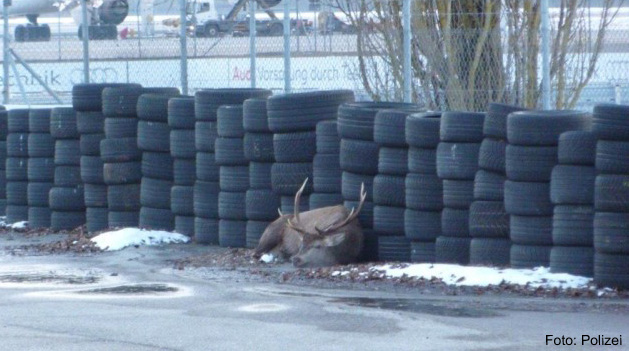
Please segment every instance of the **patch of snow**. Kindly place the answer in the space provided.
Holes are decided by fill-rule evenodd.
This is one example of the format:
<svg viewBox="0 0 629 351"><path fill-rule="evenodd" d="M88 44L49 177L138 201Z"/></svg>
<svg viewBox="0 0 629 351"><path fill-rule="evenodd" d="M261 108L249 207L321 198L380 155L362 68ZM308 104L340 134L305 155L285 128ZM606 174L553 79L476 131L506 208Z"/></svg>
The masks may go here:
<svg viewBox="0 0 629 351"><path fill-rule="evenodd" d="M437 278L449 285L468 286L483 286L498 285L502 283L522 285L527 285L533 287L556 288L584 288L593 280L589 278L562 273L551 273L548 267L539 267L532 269L503 269L487 267L480 267L462 266L451 264L431 264L414 264L403 267L399 267L388 265L374 266L372 270L381 271L388 277L397 278L404 276L428 279Z"/></svg>
<svg viewBox="0 0 629 351"><path fill-rule="evenodd" d="M181 234L164 231L148 230L133 228L125 228L115 231L105 232L91 239L91 241L95 242L97 247L107 251L117 251L129 246L140 245L156 245L172 243L187 243L190 239L186 236Z"/></svg>
<svg viewBox="0 0 629 351"><path fill-rule="evenodd" d="M9 224L6 226L12 229L24 229L28 227L28 221L19 221L21 222L17 222L10 224Z"/></svg>
<svg viewBox="0 0 629 351"><path fill-rule="evenodd" d="M261 261L265 263L270 263L274 261L275 260L275 256L271 254L265 254L261 256L260 261Z"/></svg>

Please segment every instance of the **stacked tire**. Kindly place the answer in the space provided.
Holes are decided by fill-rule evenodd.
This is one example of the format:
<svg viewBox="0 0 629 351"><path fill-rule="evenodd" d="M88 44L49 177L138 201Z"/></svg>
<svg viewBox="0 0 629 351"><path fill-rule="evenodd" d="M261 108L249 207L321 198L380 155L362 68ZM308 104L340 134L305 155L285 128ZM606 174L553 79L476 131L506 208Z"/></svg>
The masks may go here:
<svg viewBox="0 0 629 351"><path fill-rule="evenodd" d="M171 190L171 210L175 218L175 231L191 237L195 237L194 197L194 185L196 177L196 164L195 132L194 97L172 97L168 103L168 123L171 130L170 135L170 153L173 159L173 186ZM204 236L196 236L196 242L205 243Z"/></svg>
<svg viewBox="0 0 629 351"><path fill-rule="evenodd" d="M374 220L373 187L374 178L378 171L378 162L379 146L374 140L374 124L377 113L382 110L393 109L417 109L416 105L400 103L374 102L354 102L341 105L338 110L338 132L341 139L340 148L340 164L342 172L342 194L346 208L357 207L360 197L361 184L364 184L367 193L367 197L359 217L360 222L365 231L365 252L382 254L380 260L393 259L409 255L410 247L409 240L386 236L378 237L372 232ZM376 258L372 256L364 259L372 260Z"/></svg>
<svg viewBox="0 0 629 351"><path fill-rule="evenodd" d="M247 220L246 229L246 248L256 248L260 238L267 226L278 217L277 209L281 206L280 197L273 192L271 182L271 169L274 161L273 142L273 134L269 128L267 109L267 99L247 99L243 105L244 147L245 158L249 163L249 188L246 194L246 205L245 212Z"/></svg>
<svg viewBox="0 0 629 351"><path fill-rule="evenodd" d="M217 136L217 111L221 105L241 105L246 100L252 98L265 98L271 95L271 91L263 89L213 89L200 91L195 94L195 116L196 120L195 129L196 162L196 179L194 191L195 234L198 241L207 244L219 244L219 212L218 208L219 184L219 167L216 160L215 147ZM232 222L227 220L222 223L222 233L236 233L235 238L242 236L241 246L245 245L245 236L246 224L241 225L237 222ZM220 158L230 158L229 145L220 144ZM234 150L237 155L235 161L244 164L244 150L241 154Z"/></svg>
<svg viewBox="0 0 629 351"><path fill-rule="evenodd" d="M629 288L629 232L627 228L629 221L629 120L626 116L629 112L629 105L619 105L601 104L594 107L592 130L598 139L596 150L596 169L598 173L595 184L594 246L595 250L594 265L594 279L597 284L625 289Z"/></svg>
<svg viewBox="0 0 629 351"><path fill-rule="evenodd" d="M79 148L80 141L77 126L76 112L71 108L54 108L50 120L49 129L54 142L54 186L50 191L50 207L53 212L49 226L54 230L70 230L86 223L86 208L84 200L84 186L81 179L80 159Z"/></svg>
<svg viewBox="0 0 629 351"><path fill-rule="evenodd" d="M51 208L49 205L48 194L53 187L53 183L55 170L54 160L55 152L55 142L50 134L51 118L51 109L30 109L29 116L28 153L28 170L27 174L28 182L27 188L28 216L29 226L32 228L44 228L51 227ZM57 218L56 225L54 230L58 230L60 218ZM62 203L55 201L55 205ZM56 211L61 209L57 207Z"/></svg>
<svg viewBox="0 0 629 351"><path fill-rule="evenodd" d="M558 151L558 165L554 167L551 176L550 196L554 207L552 234L553 247L550 256L550 268L553 273L566 273L583 276L592 277L594 268L593 230L594 208L594 190L596 175L595 161L596 155L596 136L590 131L572 131L563 133L559 138Z"/></svg>
<svg viewBox="0 0 629 351"><path fill-rule="evenodd" d="M341 193L341 179L342 173L340 167L340 140L338 133L337 121L333 120L318 122L316 128L316 154L313 160L313 192L310 196L309 201L309 208L314 209L342 204L343 200Z"/></svg>
<svg viewBox="0 0 629 351"><path fill-rule="evenodd" d="M491 103L488 108L483 127L483 140L480 147L479 154L478 171L474 179L473 202L470 207L469 214L469 231L472 238L470 246L470 265L480 265L508 266L510 262L509 216L504 207L504 184L506 177L506 172L507 118L510 113L524 110L516 106L495 103Z"/></svg>
<svg viewBox="0 0 629 351"><path fill-rule="evenodd" d="M27 198L28 176L28 143L29 121L29 109L13 109L8 112L8 117L7 128L8 132L6 142L7 151L6 168L6 215L8 224L28 220L28 205Z"/></svg>
<svg viewBox="0 0 629 351"><path fill-rule="evenodd" d="M440 132L440 142L437 149L437 174L443 182L443 210L441 216L441 235L436 240L435 254L437 263L469 264L471 239L469 229L469 209L473 201L474 178L478 170L478 157L481 143L483 139L483 126L485 117L485 113L461 112L444 112L441 117Z"/></svg>
<svg viewBox="0 0 629 351"><path fill-rule="evenodd" d="M510 255L510 265L515 268L530 268L540 266L549 266L552 245L553 207L550 196L550 183L552 171L558 162L558 143L560 135L564 132L574 130L587 130L591 124L591 117L585 112L563 110L565 111L523 111L511 113L508 117L507 124L506 173L507 179L504 186L504 200L505 208L510 217L510 236L512 243Z"/></svg>
<svg viewBox="0 0 629 351"><path fill-rule="evenodd" d="M379 146L378 167L378 174L374 177L373 186L374 218L373 223L375 234L385 242L389 243L390 250L385 250L385 246L381 246L380 259L391 261L410 261L410 241L405 234L405 216L406 198L405 183L408 170L408 145L405 139L406 118L414 112L410 110L382 110L376 114L374 122L374 141Z"/></svg>
<svg viewBox="0 0 629 351"><path fill-rule="evenodd" d="M7 153L6 142L8 130L7 131L8 115L8 110L7 112L3 105L0 109L0 216L6 216L6 165Z"/></svg>
<svg viewBox="0 0 629 351"><path fill-rule="evenodd" d="M435 241L441 234L441 212L443 208L443 201L442 180L437 176L436 161L436 150L439 144L440 123L441 113L436 113L423 113L410 115L406 118L405 133L405 140L409 146L407 167L408 171L405 182L405 197L406 209L404 215L404 231L406 236L410 241L410 262L435 262Z"/></svg>

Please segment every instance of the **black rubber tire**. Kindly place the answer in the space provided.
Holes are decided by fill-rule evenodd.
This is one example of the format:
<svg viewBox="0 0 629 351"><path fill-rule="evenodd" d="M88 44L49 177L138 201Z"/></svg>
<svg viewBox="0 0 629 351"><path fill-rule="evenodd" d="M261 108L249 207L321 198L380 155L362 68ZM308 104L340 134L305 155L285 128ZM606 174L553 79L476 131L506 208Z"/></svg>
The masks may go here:
<svg viewBox="0 0 629 351"><path fill-rule="evenodd" d="M219 182L220 174L220 166L216 164L215 158L215 154L211 153L198 152L196 158L196 174L197 180L212 182Z"/></svg>
<svg viewBox="0 0 629 351"><path fill-rule="evenodd" d="M256 221L248 220L246 226L246 248L254 249L258 246L260 238L268 226L272 222L266 221Z"/></svg>
<svg viewBox="0 0 629 351"><path fill-rule="evenodd" d="M58 166L80 166L80 158L81 156L79 152L76 151L80 149L80 144L78 139L61 139L55 141L54 164Z"/></svg>
<svg viewBox="0 0 629 351"><path fill-rule="evenodd" d="M417 105L403 103L389 102L357 102L353 103L346 103L339 106L338 111L338 126L339 136L344 139L353 139L370 141L374 141L374 124L376 115L379 111L391 109L409 110L412 112L420 112Z"/></svg>
<svg viewBox="0 0 629 351"><path fill-rule="evenodd" d="M104 185L96 184L84 184L84 198L86 207L90 207L97 208L99 207L104 208L108 208L108 186Z"/></svg>
<svg viewBox="0 0 629 351"><path fill-rule="evenodd" d="M143 177L158 179L168 180L172 181L174 177L174 170L173 165L174 161L171 155L167 153L143 152L142 157L141 168Z"/></svg>
<svg viewBox="0 0 629 351"><path fill-rule="evenodd" d="M220 219L218 229L218 233L219 245L222 247L237 248L246 247L246 227L247 221L241 220L232 220Z"/></svg>
<svg viewBox="0 0 629 351"><path fill-rule="evenodd" d="M508 115L513 112L524 111L527 109L517 106L499 103L490 103L488 107L483 127L483 133L486 137L490 137L505 141L507 138L507 125Z"/></svg>
<svg viewBox="0 0 629 351"><path fill-rule="evenodd" d="M281 205L280 206L282 212L286 214L294 212L294 200L295 200L294 196L281 196L280 201ZM300 212L305 212L310 210L309 205L309 196L302 196L300 199Z"/></svg>
<svg viewBox="0 0 629 351"><path fill-rule="evenodd" d="M100 156L100 145L101 141L105 138L104 134L82 134L80 140L80 154L83 156Z"/></svg>
<svg viewBox="0 0 629 351"><path fill-rule="evenodd" d="M6 197L8 205L27 205L28 203L27 197L28 191L27 192L28 186L28 182L7 182L6 187Z"/></svg>
<svg viewBox="0 0 629 351"><path fill-rule="evenodd" d="M366 201L373 201L373 184L374 178L373 176L357 174L348 172L342 172L342 195L345 200L356 201L360 200L360 196L361 184L364 184L366 195Z"/></svg>
<svg viewBox="0 0 629 351"><path fill-rule="evenodd" d="M175 221L174 232L187 236L191 238L195 236L195 217L191 216L175 216L174 223Z"/></svg>
<svg viewBox="0 0 629 351"><path fill-rule="evenodd" d="M34 182L52 182L54 178L55 167L53 158L29 158L27 162L27 180Z"/></svg>
<svg viewBox="0 0 629 351"><path fill-rule="evenodd" d="M100 155L104 163L116 163L138 161L142 160L142 152L138 149L137 140L136 138L117 138L113 139L103 139L100 144Z"/></svg>
<svg viewBox="0 0 629 351"><path fill-rule="evenodd" d="M595 167L589 166L557 165L552 172L550 194L552 203L557 205L562 204L574 204L591 205L594 201L594 193L596 174ZM605 176L600 177L605 179Z"/></svg>
<svg viewBox="0 0 629 351"><path fill-rule="evenodd" d="M171 189L171 210L174 215L179 216L194 216L194 186L173 186Z"/></svg>
<svg viewBox="0 0 629 351"><path fill-rule="evenodd" d="M0 141L5 141L8 134L8 111L0 109Z"/></svg>
<svg viewBox="0 0 629 351"><path fill-rule="evenodd" d="M592 130L598 139L605 140L616 140L625 141L629 139L629 122L626 118L629 109L629 105L622 105L607 103L596 105L593 110L593 117Z"/></svg>
<svg viewBox="0 0 629 351"><path fill-rule="evenodd" d="M24 205L14 205L6 204L6 219L7 223L14 223L22 221L28 221L28 206Z"/></svg>
<svg viewBox="0 0 629 351"><path fill-rule="evenodd" d="M194 188L194 210L195 216L205 218L211 218L218 219L218 198L220 190L218 182L212 182L196 181Z"/></svg>
<svg viewBox="0 0 629 351"><path fill-rule="evenodd" d="M171 209L171 189L173 185L172 181L168 180L156 179L146 177L142 177L140 196L140 202L143 207L148 207L158 209Z"/></svg>
<svg viewBox="0 0 629 351"><path fill-rule="evenodd" d="M557 155L557 147L551 146L526 146L508 145L506 149L506 175L509 180L527 182L549 182L551 178L551 174L554 166L558 164Z"/></svg>
<svg viewBox="0 0 629 351"><path fill-rule="evenodd" d="M193 159L196 157L195 132L192 128L192 130L172 130L170 134L170 153L174 158L189 159Z"/></svg>
<svg viewBox="0 0 629 351"><path fill-rule="evenodd" d="M249 171L250 189L272 189L272 169L273 163L268 163L250 162L249 167Z"/></svg>
<svg viewBox="0 0 629 351"><path fill-rule="evenodd" d="M52 211L85 211L84 194L84 190L82 186L80 187L67 188L53 187L49 193L49 205Z"/></svg>
<svg viewBox="0 0 629 351"><path fill-rule="evenodd" d="M217 137L215 145L215 160L217 165L222 166L230 166L247 165L248 163L244 154L244 144L243 139L237 138L225 138Z"/></svg>
<svg viewBox="0 0 629 351"><path fill-rule="evenodd" d="M102 92L102 110L104 115L108 117L114 117L131 118L137 116L137 111L138 99L143 93L143 88L138 85L128 85L130 86L105 88Z"/></svg>
<svg viewBox="0 0 629 351"><path fill-rule="evenodd" d="M601 173L618 174L629 174L629 141L615 141L599 140L596 149L596 158L595 162L597 171Z"/></svg>
<svg viewBox="0 0 629 351"><path fill-rule="evenodd" d="M80 135L93 134L104 134L104 124L105 118L101 111L92 111L90 112L77 112L77 130Z"/></svg>
<svg viewBox="0 0 629 351"><path fill-rule="evenodd" d="M525 245L552 245L553 216L528 216L510 215L510 238L514 244Z"/></svg>
<svg viewBox="0 0 629 351"><path fill-rule="evenodd" d="M520 269L528 269L542 266L545 267L549 267L550 263L550 253L552 249L552 246L536 246L518 245L514 244L511 246L510 261L511 268Z"/></svg>
<svg viewBox="0 0 629 351"><path fill-rule="evenodd" d="M217 126L216 122L196 122L195 135L195 146L197 151L202 152L215 152L215 145L217 137Z"/></svg>
<svg viewBox="0 0 629 351"><path fill-rule="evenodd" d="M124 185L110 185L107 189L107 200L109 211L119 211L123 212L130 211L139 211L141 207L140 199L141 189L141 184L126 184Z"/></svg>
<svg viewBox="0 0 629 351"><path fill-rule="evenodd" d="M469 226L470 236L474 238L509 238L510 232L510 215L506 213L503 202L499 201L475 201L470 205L469 216Z"/></svg>
<svg viewBox="0 0 629 351"><path fill-rule="evenodd" d="M280 195L289 196L294 196L296 192L300 189L305 180L313 178L313 172L312 163L273 163L271 171L271 181L273 191ZM309 195L313 190L312 182L310 180L304 188L303 195Z"/></svg>
<svg viewBox="0 0 629 351"><path fill-rule="evenodd" d="M221 191L234 192L246 192L249 188L249 166L221 166L219 172L220 176L219 177L220 187Z"/></svg>
<svg viewBox="0 0 629 351"><path fill-rule="evenodd" d="M104 122L104 132L107 139L126 138L137 138L138 120L134 118L111 118L107 117Z"/></svg>
<svg viewBox="0 0 629 351"><path fill-rule="evenodd" d="M290 94L276 95L269 98L267 104L269 110L277 110L310 109L321 107L326 107L332 105L337 105L344 102L353 101L354 97L353 91L349 90L328 90L326 91L315 91L296 94Z"/></svg>
<svg viewBox="0 0 629 351"><path fill-rule="evenodd" d="M365 201L362 209L358 216L359 221L363 229L373 229L373 214L374 206L373 202L369 201ZM359 201L344 200L343 204L350 212L352 208L357 209L359 204Z"/></svg>
<svg viewBox="0 0 629 351"><path fill-rule="evenodd" d="M252 98L244 101L243 106L243 126L246 132L261 133L271 133L268 125L267 106L267 98Z"/></svg>
<svg viewBox="0 0 629 351"><path fill-rule="evenodd" d="M472 238L470 245L470 265L483 266L494 266L505 267L510 264L510 255L511 243L509 239L491 238Z"/></svg>
<svg viewBox="0 0 629 351"><path fill-rule="evenodd" d="M50 120L49 131L53 138L58 139L79 139L80 136L78 132L77 125L76 112L71 107L57 107L52 109Z"/></svg>
<svg viewBox="0 0 629 351"><path fill-rule="evenodd" d="M49 190L53 187L53 183L49 183L29 182L27 186L27 202L29 206L34 207L49 207Z"/></svg>
<svg viewBox="0 0 629 351"><path fill-rule="evenodd" d="M374 122L374 141L381 146L396 147L406 148L408 145L405 139L405 134L406 118L413 112L400 110L383 110L376 114Z"/></svg>
<svg viewBox="0 0 629 351"><path fill-rule="evenodd" d="M140 183L142 177L141 166L141 162L127 162L123 163L103 163L103 177L104 183L108 185L131 184Z"/></svg>
<svg viewBox="0 0 629 351"><path fill-rule="evenodd" d="M373 230L367 230L363 229L363 246L357 258L357 262L371 262L378 261L378 237Z"/></svg>
<svg viewBox="0 0 629 351"><path fill-rule="evenodd" d="M7 159L7 144L5 140L0 140L0 167L4 167L4 164L1 162ZM1 110L0 112L1 114Z"/></svg>
<svg viewBox="0 0 629 351"><path fill-rule="evenodd" d="M551 251L550 256L550 270L554 273L566 273L579 276L590 277L594 276L594 249L591 247L570 247L554 246Z"/></svg>
<svg viewBox="0 0 629 351"><path fill-rule="evenodd" d="M86 226L88 233L93 233L103 231L109 227L108 219L109 211L107 208L87 207L85 212L86 222Z"/></svg>
<svg viewBox="0 0 629 351"><path fill-rule="evenodd" d="M338 135L338 128L336 120L328 120L317 123L316 132L317 154L340 154L340 138Z"/></svg>
<svg viewBox="0 0 629 351"><path fill-rule="evenodd" d="M594 133L587 131L570 131L561 134L559 138L558 151L558 160L560 164L583 165L594 165L596 157L597 145L597 139Z"/></svg>
<svg viewBox="0 0 629 351"><path fill-rule="evenodd" d="M490 171L504 174L506 171L506 152L507 144L505 141L486 138L482 142L479 151L479 168Z"/></svg>
<svg viewBox="0 0 629 351"><path fill-rule="evenodd" d="M389 206L402 207L402 208L406 206L405 201L405 176L395 176L379 174L374 177L373 184L373 201L375 205Z"/></svg>
<svg viewBox="0 0 629 351"><path fill-rule="evenodd" d="M609 175L601 174L596 177L595 184L594 204L597 211L614 212L629 212L629 175Z"/></svg>
<svg viewBox="0 0 629 351"><path fill-rule="evenodd" d="M611 255L596 252L594 258L594 282L601 287L609 287L623 289L629 289L629 259L627 259L627 255Z"/></svg>
<svg viewBox="0 0 629 351"><path fill-rule="evenodd" d="M122 212L114 211L110 210L108 216L109 227L113 229L114 228L137 227L139 226L139 211L131 211L127 212L121 211Z"/></svg>
<svg viewBox="0 0 629 351"><path fill-rule="evenodd" d="M28 118L29 128L29 133L37 133L50 134L51 122L51 114L52 110L48 108L34 108L30 109Z"/></svg>
<svg viewBox="0 0 629 351"><path fill-rule="evenodd" d="M313 130L307 132L285 133L277 133L273 135L273 143L274 157L276 162L286 163L297 162L311 162L316 152L316 134Z"/></svg>
<svg viewBox="0 0 629 351"><path fill-rule="evenodd" d="M28 156L32 158L39 158L48 157L53 158L55 151L55 141L48 132L48 134L40 133L29 133L28 136ZM8 136L11 137L12 135Z"/></svg>
<svg viewBox="0 0 629 351"><path fill-rule="evenodd" d="M29 134L25 133L9 133L6 140L7 156L10 157L22 157L24 158L29 157L28 144L28 138Z"/></svg>
<svg viewBox="0 0 629 351"><path fill-rule="evenodd" d="M464 143L480 143L483 139L483 127L485 115L484 113L471 112L450 111L448 112L443 112L441 116L440 133L441 142Z"/></svg>
<svg viewBox="0 0 629 351"><path fill-rule="evenodd" d="M138 121L138 135L137 140L139 149L143 151L150 151L170 153L170 128L167 123L163 123L150 121Z"/></svg>
<svg viewBox="0 0 629 351"><path fill-rule="evenodd" d="M81 178L84 183L97 184L104 184L103 171L103 163L100 156L81 156Z"/></svg>
<svg viewBox="0 0 629 351"><path fill-rule="evenodd" d="M189 186L193 186L196 179L196 159L179 159L175 158L173 164L173 179L175 185Z"/></svg>
<svg viewBox="0 0 629 351"><path fill-rule="evenodd" d="M378 173L383 174L404 176L409 173L408 166L408 149L406 148L380 147L379 151L378 164Z"/></svg>
<svg viewBox="0 0 629 351"><path fill-rule="evenodd" d="M451 237L439 236L435 242L435 262L440 263L445 263L465 265L469 263L471 239L463 237Z"/></svg>
<svg viewBox="0 0 629 351"><path fill-rule="evenodd" d="M465 209L460 209L444 208L441 214L441 235L447 237L463 237L467 238L470 237L469 228L469 210Z"/></svg>
<svg viewBox="0 0 629 351"><path fill-rule="evenodd" d="M544 146L557 146L560 135L564 132L575 130L589 130L591 126L591 119L589 113L582 111L568 110L540 111L528 111L516 112L509 115L507 123L507 131L509 143L515 145Z"/></svg>
<svg viewBox="0 0 629 351"><path fill-rule="evenodd" d="M509 214L528 216L552 216L553 206L550 200L550 183L524 182L516 182L508 180L504 182L504 196L505 208Z"/></svg>
<svg viewBox="0 0 629 351"><path fill-rule="evenodd" d="M7 128L9 134L14 133L29 133L29 117L30 109L12 109L8 111L7 120Z"/></svg>
<svg viewBox="0 0 629 351"><path fill-rule="evenodd" d="M281 199L279 195L275 194L272 190L268 189L269 190L249 190L246 192L245 207L246 218L250 220L267 221L275 220L278 216L278 210L281 206Z"/></svg>
<svg viewBox="0 0 629 351"><path fill-rule="evenodd" d="M408 209L406 209L404 217L405 235L409 240L434 241L438 237L442 235L441 226L441 211L419 211Z"/></svg>
<svg viewBox="0 0 629 351"><path fill-rule="evenodd" d="M405 209L402 207L398 207L375 205L374 208L374 215L373 228L379 237L386 236L405 236Z"/></svg>
<svg viewBox="0 0 629 351"><path fill-rule="evenodd" d="M434 241L430 242L416 241L410 241L410 248L411 249L410 256L410 262L417 263L435 263L435 245Z"/></svg>
<svg viewBox="0 0 629 351"><path fill-rule="evenodd" d="M85 224L86 222L85 212L83 211L76 212L72 211L52 211L51 216L51 222L50 229L53 231L70 231L75 229Z"/></svg>
<svg viewBox="0 0 629 351"><path fill-rule="evenodd" d="M29 206L28 211L28 225L29 229L44 228L50 228L51 224L51 210L47 207L35 207Z"/></svg>
<svg viewBox="0 0 629 351"><path fill-rule="evenodd" d="M208 219L199 217L195 217L194 222L195 242L199 244L210 245L218 245L218 219Z"/></svg>
<svg viewBox="0 0 629 351"><path fill-rule="evenodd" d="M172 129L185 130L194 130L196 121L194 107L194 97L182 96L180 97L170 97L168 104L168 124Z"/></svg>
<svg viewBox="0 0 629 351"><path fill-rule="evenodd" d="M313 188L315 192L324 193L341 193L342 189L341 175L342 173L340 168L339 155L337 154L318 154L314 156L313 165Z"/></svg>
<svg viewBox="0 0 629 351"><path fill-rule="evenodd" d="M563 246L593 246L593 231L594 211L592 206L577 206L561 205L554 208L552 237L554 245Z"/></svg>
<svg viewBox="0 0 629 351"><path fill-rule="evenodd" d="M168 103L171 98L179 95L179 91L175 94L159 94L145 93L140 96L137 103L137 111L138 119L144 121L150 121L168 124Z"/></svg>
<svg viewBox="0 0 629 351"><path fill-rule="evenodd" d="M594 220L593 224L594 228L594 246L597 252L609 254L629 254L629 213L596 212L594 216Z"/></svg>
<svg viewBox="0 0 629 351"><path fill-rule="evenodd" d="M245 157L248 161L261 162L275 162L274 149L274 135L269 133L253 133L247 132L244 137L244 149Z"/></svg>
<svg viewBox="0 0 629 351"><path fill-rule="evenodd" d="M154 230L158 230L173 231L175 223L174 222L174 216L169 209L142 207L140 211L139 218L139 228L149 228Z"/></svg>
<svg viewBox="0 0 629 351"><path fill-rule="evenodd" d="M309 207L311 210L326 207L333 206L342 205L343 201L343 196L339 193L320 193L314 192L309 197Z"/></svg>
<svg viewBox="0 0 629 351"><path fill-rule="evenodd" d="M474 180L455 180L443 179L443 205L446 207L464 209L468 209L474 200L473 194L474 186Z"/></svg>
<svg viewBox="0 0 629 351"><path fill-rule="evenodd" d="M374 175L378 173L378 161L379 147L377 143L370 141L346 139L342 139L340 149L340 161L341 169L344 171L367 175Z"/></svg>
<svg viewBox="0 0 629 351"><path fill-rule="evenodd" d="M504 197L504 182L506 181L506 177L502 174L494 173L482 170L479 170L476 175L474 181L474 200L503 201Z"/></svg>
<svg viewBox="0 0 629 351"><path fill-rule="evenodd" d="M480 147L480 143L449 143L441 142L437 149L437 173L441 178L448 179L452 179L469 180L474 179L475 175L478 170L478 155Z"/></svg>
<svg viewBox="0 0 629 351"><path fill-rule="evenodd" d="M102 96L103 90L109 87L113 88L139 86L138 84L105 83L95 84L94 83L88 84L77 84L73 86L72 93L72 102L73 108L77 111L101 111L103 103Z"/></svg>
<svg viewBox="0 0 629 351"><path fill-rule="evenodd" d="M206 89L195 92L195 116L197 121L203 120L208 121L216 121L217 117L217 109L222 105L230 105L243 104L244 101L251 98L266 98L272 94L271 90L262 89L240 88L225 88L221 89Z"/></svg>
<svg viewBox="0 0 629 351"><path fill-rule="evenodd" d="M378 255L379 261L408 262L410 261L410 241L406 237L402 236L378 236Z"/></svg>
<svg viewBox="0 0 629 351"><path fill-rule="evenodd" d="M437 157L436 149L427 149L411 147L408 153L408 173L428 174L437 175L437 167L436 163Z"/></svg>
<svg viewBox="0 0 629 351"><path fill-rule="evenodd" d="M80 168L79 166L55 166L54 182L55 186L60 187L73 187L84 184L81 179Z"/></svg>
<svg viewBox="0 0 629 351"><path fill-rule="evenodd" d="M268 108L267 112L269 123L269 129L275 133L283 133L303 131L314 131L317 123L321 121L335 119L340 102L339 103L313 108L309 108L295 109L295 106L290 109L274 109Z"/></svg>
<svg viewBox="0 0 629 351"><path fill-rule="evenodd" d="M243 105L221 105L217 111L217 134L219 137L234 138L243 138L245 133L243 125Z"/></svg>

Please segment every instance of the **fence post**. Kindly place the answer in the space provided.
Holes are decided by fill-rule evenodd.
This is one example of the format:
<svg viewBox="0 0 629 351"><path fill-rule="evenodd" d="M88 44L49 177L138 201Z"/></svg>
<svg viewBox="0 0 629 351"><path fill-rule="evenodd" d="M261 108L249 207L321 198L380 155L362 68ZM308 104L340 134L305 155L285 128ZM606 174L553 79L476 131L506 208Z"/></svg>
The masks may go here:
<svg viewBox="0 0 629 351"><path fill-rule="evenodd" d="M10 101L9 68L10 63L9 60L9 30L8 7L5 2L3 5L3 29L4 27L3 36L3 103L7 105Z"/></svg>
<svg viewBox="0 0 629 351"><path fill-rule="evenodd" d="M284 42L284 87L285 93L291 93L291 65L290 48L291 44L290 31L290 0L284 0L284 16L283 20Z"/></svg>
<svg viewBox="0 0 629 351"><path fill-rule="evenodd" d="M542 106L544 110L549 110L551 106L550 71L550 29L549 6L549 0L541 0L541 9L542 49Z"/></svg>
<svg viewBox="0 0 629 351"><path fill-rule="evenodd" d="M86 84L90 82L89 54L89 24L87 12L87 0L81 0L82 13L81 30L82 35L83 49L83 71L84 75L83 82Z"/></svg>
<svg viewBox="0 0 629 351"><path fill-rule="evenodd" d="M250 47L250 74L251 88L256 88L256 37L257 33L256 28L256 20L255 16L256 12L256 0L249 0L249 10L250 20L249 25Z"/></svg>
<svg viewBox="0 0 629 351"><path fill-rule="evenodd" d="M188 95L188 70L187 61L188 57L187 50L187 25L186 0L180 0L180 49L181 53L180 66L180 76L182 91L183 95Z"/></svg>
<svg viewBox="0 0 629 351"><path fill-rule="evenodd" d="M403 76L403 83L404 91L403 89L404 102L408 103L412 102L412 94L411 51L411 40L412 36L411 27L411 0L404 0L403 3Z"/></svg>

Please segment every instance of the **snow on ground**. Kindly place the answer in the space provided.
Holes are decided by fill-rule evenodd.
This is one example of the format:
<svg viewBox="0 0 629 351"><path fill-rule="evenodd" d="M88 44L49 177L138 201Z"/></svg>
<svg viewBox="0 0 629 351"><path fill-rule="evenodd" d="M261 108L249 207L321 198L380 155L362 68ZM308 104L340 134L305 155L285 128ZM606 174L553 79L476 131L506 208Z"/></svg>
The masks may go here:
<svg viewBox="0 0 629 351"><path fill-rule="evenodd" d="M396 278L405 276L428 279L437 278L450 285L469 286L481 286L498 285L503 282L508 284L527 285L534 288L538 287L549 288L582 288L587 286L593 279L562 273L551 273L548 267L539 267L532 269L503 269L488 267L482 267L462 266L450 264L427 264L413 264L406 266L400 266L384 265L372 267L373 270L382 271L387 277ZM336 275L344 275L340 271Z"/></svg>
<svg viewBox="0 0 629 351"><path fill-rule="evenodd" d="M7 223L6 220L6 216L0 216L0 227L14 229L25 229L29 226L27 221L23 221L12 223Z"/></svg>
<svg viewBox="0 0 629 351"><path fill-rule="evenodd" d="M113 251L120 250L128 246L141 245L156 245L172 243L187 243L190 239L186 236L181 234L163 231L150 230L146 230L135 228L125 228L116 231L104 232L91 239L100 248L107 251Z"/></svg>

